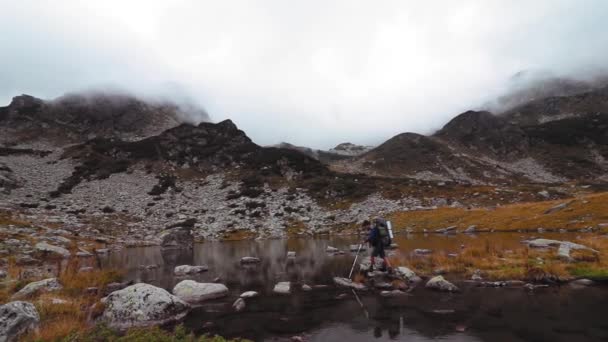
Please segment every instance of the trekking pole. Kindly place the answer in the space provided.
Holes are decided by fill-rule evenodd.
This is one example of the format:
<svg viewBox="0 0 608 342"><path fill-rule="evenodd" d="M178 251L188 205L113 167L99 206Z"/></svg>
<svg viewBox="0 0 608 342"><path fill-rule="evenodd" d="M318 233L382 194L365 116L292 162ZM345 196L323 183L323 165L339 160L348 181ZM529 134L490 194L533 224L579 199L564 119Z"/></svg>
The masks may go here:
<svg viewBox="0 0 608 342"><path fill-rule="evenodd" d="M357 261L359 253L362 247L362 244L359 244L359 246L357 250L355 258L353 262L353 264L350 271L349 276L348 278L351 279L353 271Z"/></svg>

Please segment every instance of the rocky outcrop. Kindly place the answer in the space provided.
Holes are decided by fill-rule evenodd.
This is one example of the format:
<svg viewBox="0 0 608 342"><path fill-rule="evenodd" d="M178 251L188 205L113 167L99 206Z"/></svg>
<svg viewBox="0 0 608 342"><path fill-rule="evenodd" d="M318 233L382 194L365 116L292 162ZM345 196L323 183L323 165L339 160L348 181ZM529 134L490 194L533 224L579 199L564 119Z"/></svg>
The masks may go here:
<svg viewBox="0 0 608 342"><path fill-rule="evenodd" d="M39 293L45 292L49 292L61 290L63 287L59 282L57 278L50 278L39 281L33 282L28 284L12 296L13 299L20 299L27 298Z"/></svg>
<svg viewBox="0 0 608 342"><path fill-rule="evenodd" d="M19 337L26 333L37 329L40 322L40 317L34 305L30 303L21 301L15 301L0 306L0 342L8 342L17 341Z"/></svg>
<svg viewBox="0 0 608 342"><path fill-rule="evenodd" d="M425 287L429 289L437 290L438 291L451 292L455 292L459 291L458 287L446 280L441 276L440 275L432 278L426 283Z"/></svg>
<svg viewBox="0 0 608 342"><path fill-rule="evenodd" d="M570 254L571 250L586 250L595 253L599 253L598 251L586 246L568 241L564 241L547 239L532 239L534 240L523 241L529 246L533 248L544 248L557 247L558 249L557 254L559 258L565 261L572 261L573 259Z"/></svg>
<svg viewBox="0 0 608 342"><path fill-rule="evenodd" d="M179 298L160 288L148 284L140 283L112 293L104 300L105 305L105 309L100 319L112 328L122 330L134 327L145 327L162 325L177 322L184 318L190 310L190 306Z"/></svg>
<svg viewBox="0 0 608 342"><path fill-rule="evenodd" d="M173 294L189 304L197 304L209 300L223 297L228 295L229 290L225 285L216 283L201 283L191 280L184 280L177 284L173 289Z"/></svg>

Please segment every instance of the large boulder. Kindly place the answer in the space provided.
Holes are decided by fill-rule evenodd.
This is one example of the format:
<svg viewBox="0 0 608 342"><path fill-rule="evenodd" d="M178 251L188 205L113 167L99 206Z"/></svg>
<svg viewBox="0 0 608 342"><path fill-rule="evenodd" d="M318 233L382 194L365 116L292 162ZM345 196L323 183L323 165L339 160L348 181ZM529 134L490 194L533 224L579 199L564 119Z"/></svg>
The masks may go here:
<svg viewBox="0 0 608 342"><path fill-rule="evenodd" d="M181 266L176 266L174 270L174 274L177 276L182 276L190 274L195 274L204 272L208 271L208 267L203 265L196 266L184 265L179 265Z"/></svg>
<svg viewBox="0 0 608 342"><path fill-rule="evenodd" d="M183 280L174 287L173 294L186 302L192 304L197 304L204 301L223 297L228 295L228 289L225 285L216 283L201 283L191 280Z"/></svg>
<svg viewBox="0 0 608 342"><path fill-rule="evenodd" d="M44 292L50 292L60 290L64 287L59 283L58 278L48 278L40 281L32 282L28 284L12 296L12 299L22 299L27 298L39 293Z"/></svg>
<svg viewBox="0 0 608 342"><path fill-rule="evenodd" d="M455 292L459 291L458 287L446 280L441 276L440 275L432 278L428 281L425 287L431 289L440 291L451 292Z"/></svg>
<svg viewBox="0 0 608 342"><path fill-rule="evenodd" d="M190 309L190 307L187 303L163 289L144 283L139 283L111 293L104 301L105 309L102 315L101 319L112 328L121 330L125 330L134 327L145 327L161 325L178 322L186 316Z"/></svg>
<svg viewBox="0 0 608 342"><path fill-rule="evenodd" d="M45 242L40 242L35 245L35 247L37 252L45 256L56 256L64 258L68 258L70 256L70 252L66 249L62 247L52 245Z"/></svg>
<svg viewBox="0 0 608 342"><path fill-rule="evenodd" d="M168 229L160 233L161 245L162 249L193 249L194 242L194 238L190 227L181 226Z"/></svg>
<svg viewBox="0 0 608 342"><path fill-rule="evenodd" d="M40 317L34 305L30 303L21 301L14 301L0 306L0 342L11 341L17 341L21 335L22 335L37 328L40 322Z"/></svg>

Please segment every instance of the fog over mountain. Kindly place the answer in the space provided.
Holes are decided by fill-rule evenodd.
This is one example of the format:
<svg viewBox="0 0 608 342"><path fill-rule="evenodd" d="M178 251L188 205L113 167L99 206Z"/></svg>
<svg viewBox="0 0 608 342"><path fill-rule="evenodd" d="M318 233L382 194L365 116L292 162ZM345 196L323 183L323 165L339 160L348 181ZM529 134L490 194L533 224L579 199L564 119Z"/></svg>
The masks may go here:
<svg viewBox="0 0 608 342"><path fill-rule="evenodd" d="M47 2L26 0L17 2L3 1L0 6L0 106L7 105L12 97L24 93L49 99L74 91L115 88L151 98L166 98L205 109L215 122L230 118L258 144L274 144L284 141L298 145L327 149L345 141L366 145L375 145L400 132L432 133L456 114L470 109L505 108L517 104L521 96L504 96L526 89L528 80L549 79L574 79L595 82L602 77L608 55L608 3L604 1L460 1L385 1L380 3L360 1L310 1L297 3L274 0L264 1L106 1L86 2L71 0ZM540 77L521 77L521 71L539 73Z"/></svg>

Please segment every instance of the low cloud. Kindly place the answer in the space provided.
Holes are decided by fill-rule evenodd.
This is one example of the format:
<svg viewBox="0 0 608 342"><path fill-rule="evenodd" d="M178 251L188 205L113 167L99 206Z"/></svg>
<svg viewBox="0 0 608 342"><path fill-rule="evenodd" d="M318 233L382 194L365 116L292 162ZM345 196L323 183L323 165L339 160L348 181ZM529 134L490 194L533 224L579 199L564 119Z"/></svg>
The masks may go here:
<svg viewBox="0 0 608 342"><path fill-rule="evenodd" d="M288 2L278 0L258 1L119 1L87 2L72 0L45 2L26 0L0 4L0 101L7 103L12 96L23 93L50 98L72 91L110 86L147 96L183 98L206 109L215 121L231 118L259 144L272 144L282 141L319 148L327 148L344 141L366 144L376 144L395 134L406 131L430 133L460 112L481 106L510 91L512 77L522 70L546 70L561 77L587 77L604 68L608 55L608 3L600 0L564 1L409 1L322 1Z"/></svg>

